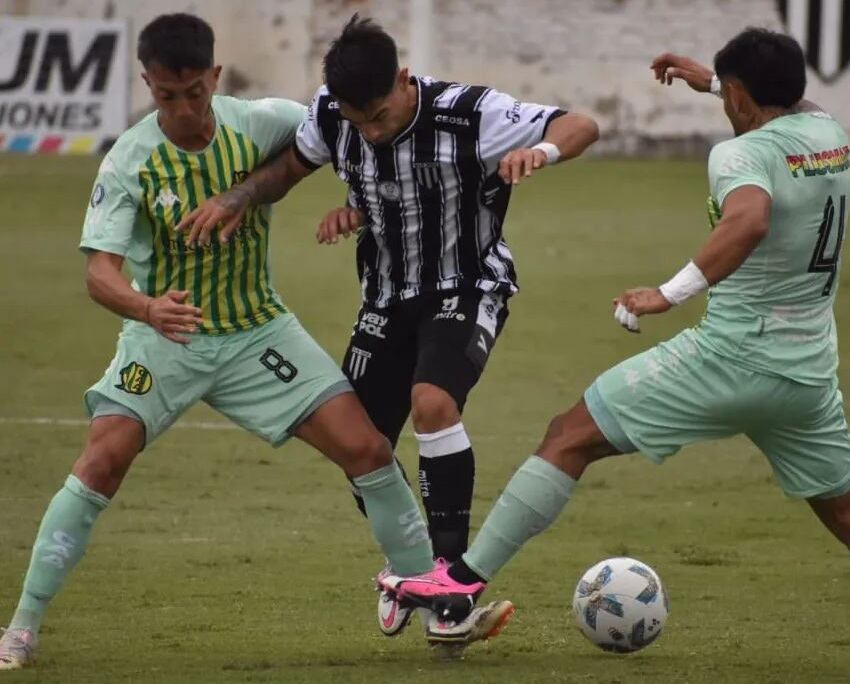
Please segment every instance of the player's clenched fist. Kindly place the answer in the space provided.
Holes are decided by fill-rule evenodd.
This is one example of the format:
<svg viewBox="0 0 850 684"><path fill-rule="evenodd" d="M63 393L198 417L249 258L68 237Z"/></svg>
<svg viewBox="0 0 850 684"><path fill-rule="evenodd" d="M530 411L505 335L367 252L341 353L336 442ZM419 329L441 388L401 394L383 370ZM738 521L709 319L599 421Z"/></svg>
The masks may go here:
<svg viewBox="0 0 850 684"><path fill-rule="evenodd" d="M503 157L499 165L499 175L506 184L518 184L522 178L530 176L534 171L546 166L548 160L545 152L541 149L529 148L521 148L510 152Z"/></svg>
<svg viewBox="0 0 850 684"><path fill-rule="evenodd" d="M365 218L362 212L355 208L346 206L331 210L320 223L316 235L319 244L336 244L340 236L347 238L364 224Z"/></svg>
<svg viewBox="0 0 850 684"><path fill-rule="evenodd" d="M614 317L623 327L632 332L640 332L638 317L647 314L656 314L668 311L673 305L661 293L657 288L638 288L627 291L613 300L614 312Z"/></svg>
<svg viewBox="0 0 850 684"><path fill-rule="evenodd" d="M168 291L162 296L149 299L145 311L144 321L166 338L176 343L187 344L190 340L183 334L196 332L198 328L203 322L201 309L185 304L189 291Z"/></svg>

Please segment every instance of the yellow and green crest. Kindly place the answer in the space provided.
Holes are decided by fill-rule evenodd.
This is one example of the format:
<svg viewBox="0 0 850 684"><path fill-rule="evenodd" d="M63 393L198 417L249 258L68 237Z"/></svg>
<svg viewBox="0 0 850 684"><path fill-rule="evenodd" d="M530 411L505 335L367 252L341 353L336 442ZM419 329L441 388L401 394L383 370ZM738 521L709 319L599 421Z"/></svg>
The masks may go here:
<svg viewBox="0 0 850 684"><path fill-rule="evenodd" d="M153 382L152 376L147 368L136 362L132 362L120 370L120 383L115 387L128 393L138 395L144 395L151 389Z"/></svg>

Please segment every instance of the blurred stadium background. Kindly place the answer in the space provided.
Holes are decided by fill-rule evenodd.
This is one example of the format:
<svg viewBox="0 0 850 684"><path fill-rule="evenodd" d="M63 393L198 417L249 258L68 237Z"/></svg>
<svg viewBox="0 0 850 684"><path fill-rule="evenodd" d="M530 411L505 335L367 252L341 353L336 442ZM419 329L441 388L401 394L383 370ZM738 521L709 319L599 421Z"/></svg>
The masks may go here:
<svg viewBox="0 0 850 684"><path fill-rule="evenodd" d="M475 519L477 525L514 467L533 449L550 416L570 404L600 370L698 320L699 301L648 323L640 336L625 335L610 318L609 299L626 287L660 282L689 257L705 235L705 152L730 132L717 99L653 83L647 64L661 50L681 51L707 63L727 39L749 24L790 31L804 44L810 64L808 95L850 127L850 3L839 0L409 0L205 0L0 0L0 190L0 336L0 623L12 612L42 510L79 450L85 428L80 395L112 358L119 320L87 301L76 243L100 153L110 140L151 107L134 55L135 33L156 14L181 10L199 13L215 28L223 92L248 97L278 95L306 101L318 85L325 46L354 11L377 18L398 39L403 61L419 73L494 86L526 100L555 103L596 116L604 135L591 157L547 171L518 190L508 216L507 235L518 261L522 291L512 303L511 319L464 419L479 453ZM201 406L140 458L112 508L99 522L92 549L49 612L39 669L9 677L9 681L103 682L138 681L432 682L444 679L588 682L846 682L850 650L846 627L850 588L847 558L805 508L782 497L763 458L747 441L737 439L691 447L660 470L636 456L592 468L564 518L506 569L491 591L518 603L518 619L488 648L473 648L463 664L435 664L412 633L392 642L378 635L369 580L382 563L337 471L298 444L274 452ZM344 197L344 188L325 170L292 193L275 212L274 262L278 289L314 335L339 359L354 319L358 298L351 243L319 249L311 236L320 217ZM574 584L586 566L612 554L633 554L657 568L672 595L672 615L662 640L638 656L619 658L598 653L573 629L569 604ZM837 302L842 358L849 352L846 271ZM415 444L408 433L398 451L410 471L415 465Z"/></svg>

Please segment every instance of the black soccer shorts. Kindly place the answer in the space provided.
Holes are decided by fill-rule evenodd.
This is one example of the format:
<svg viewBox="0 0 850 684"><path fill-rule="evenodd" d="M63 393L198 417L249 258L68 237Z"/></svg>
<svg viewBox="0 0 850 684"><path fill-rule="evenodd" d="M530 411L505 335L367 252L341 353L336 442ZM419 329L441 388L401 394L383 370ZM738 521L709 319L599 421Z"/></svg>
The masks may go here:
<svg viewBox="0 0 850 684"><path fill-rule="evenodd" d="M377 428L395 445L411 409L411 388L418 383L429 383L444 389L456 402L461 412L469 393L479 379L508 315L507 298L501 293L486 293L476 290L446 290L426 293L383 309L365 305L360 309L343 363L343 369Z"/></svg>

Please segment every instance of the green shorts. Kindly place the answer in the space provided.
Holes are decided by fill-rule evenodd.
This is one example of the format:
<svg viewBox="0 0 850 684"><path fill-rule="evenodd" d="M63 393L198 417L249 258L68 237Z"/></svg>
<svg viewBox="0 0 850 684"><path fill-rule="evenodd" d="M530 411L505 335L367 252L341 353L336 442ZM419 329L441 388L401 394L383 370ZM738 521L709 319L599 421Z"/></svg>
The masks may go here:
<svg viewBox="0 0 850 684"><path fill-rule="evenodd" d="M625 361L602 374L585 393L585 402L598 427L612 445L625 453L639 450L658 462L690 443L744 434L768 457L779 484L789 496L804 498L829 498L850 491L850 437L837 382L821 386L804 385L780 376L769 375L745 368L699 344L693 330L687 330L674 338Z"/></svg>
<svg viewBox="0 0 850 684"><path fill-rule="evenodd" d="M101 380L84 393L89 416L101 415L98 406L119 404L144 423L148 445L176 421L178 417L197 401L202 400L240 426L276 446L282 444L305 419L332 397L353 390L337 365L302 327L294 315L287 312L252 330L214 336L194 335L187 345L170 342L147 325L134 321L126 321L118 340L117 353Z"/></svg>

